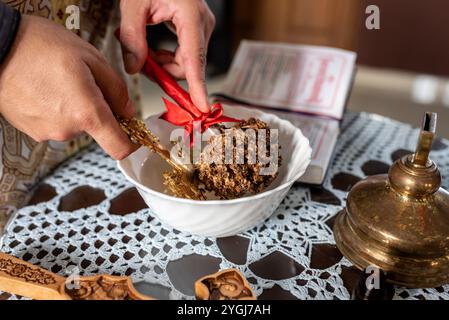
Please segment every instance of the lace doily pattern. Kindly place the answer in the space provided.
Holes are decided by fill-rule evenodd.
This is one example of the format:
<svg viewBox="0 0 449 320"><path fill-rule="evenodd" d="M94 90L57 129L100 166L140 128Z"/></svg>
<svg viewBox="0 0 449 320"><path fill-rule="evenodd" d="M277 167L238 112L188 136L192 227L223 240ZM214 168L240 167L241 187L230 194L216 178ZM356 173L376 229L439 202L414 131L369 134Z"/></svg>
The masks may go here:
<svg viewBox="0 0 449 320"><path fill-rule="evenodd" d="M238 236L216 239L194 236L177 231L160 222L145 205L135 189L120 173L115 163L97 147L93 146L63 164L37 188L29 206L22 208L9 223L1 240L1 250L56 273L67 275L67 270L77 270L82 275L108 274L132 276L134 281L157 293L157 298L194 299L194 281L203 276L225 268L237 268L246 276L259 299L347 299L360 274L341 254L335 245L332 229L335 214L343 208L348 191L352 185L366 176L386 172L393 161L403 155L412 151L417 141L418 131L408 125L375 115L363 114L348 114L345 118L333 161L322 189L295 185L272 217L263 224ZM449 286L431 289L414 289L396 288L395 299L449 299ZM449 141L436 138L431 156L440 168L443 177L443 187L449 190ZM0 293L0 299L17 298L6 293Z"/></svg>

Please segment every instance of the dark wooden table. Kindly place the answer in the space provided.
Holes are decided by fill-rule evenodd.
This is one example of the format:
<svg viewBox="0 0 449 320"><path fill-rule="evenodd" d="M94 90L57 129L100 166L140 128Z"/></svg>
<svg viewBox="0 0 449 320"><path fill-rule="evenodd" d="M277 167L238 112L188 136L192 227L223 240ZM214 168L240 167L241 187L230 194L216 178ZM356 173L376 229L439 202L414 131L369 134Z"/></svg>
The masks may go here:
<svg viewBox="0 0 449 320"><path fill-rule="evenodd" d="M393 160L413 150L418 131L405 124L369 114L348 114L344 121L334 159L324 184L319 188L295 185L273 216L252 230L232 237L216 239L188 235L162 224L147 207L136 190L119 172L114 161L107 157L97 146L93 146L63 164L37 187L28 206L18 211L1 238L1 250L62 275L77 273L88 275L101 273L131 275L140 288L158 298L193 298L193 284L199 277L230 267L238 268L247 278L260 299L348 299L361 273L342 256L334 244L332 229L335 214L344 207L347 190L367 175L386 173ZM410 290L396 287L395 299L449 299L449 286L437 288ZM436 139L431 156L440 167L443 178L443 187L449 188L449 141ZM7 293L0 293L0 299L18 298Z"/></svg>

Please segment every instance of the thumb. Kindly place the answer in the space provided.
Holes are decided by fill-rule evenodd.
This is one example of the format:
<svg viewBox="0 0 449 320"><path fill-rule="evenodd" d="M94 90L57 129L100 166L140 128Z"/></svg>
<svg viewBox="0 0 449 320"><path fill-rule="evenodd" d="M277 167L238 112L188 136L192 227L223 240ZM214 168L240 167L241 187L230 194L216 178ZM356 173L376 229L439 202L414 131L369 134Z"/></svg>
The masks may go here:
<svg viewBox="0 0 449 320"><path fill-rule="evenodd" d="M126 71L131 74L134 74L140 71L144 65L148 50L146 38L146 25L148 9L146 5L147 1L125 0L120 1L121 14L120 39L125 67Z"/></svg>

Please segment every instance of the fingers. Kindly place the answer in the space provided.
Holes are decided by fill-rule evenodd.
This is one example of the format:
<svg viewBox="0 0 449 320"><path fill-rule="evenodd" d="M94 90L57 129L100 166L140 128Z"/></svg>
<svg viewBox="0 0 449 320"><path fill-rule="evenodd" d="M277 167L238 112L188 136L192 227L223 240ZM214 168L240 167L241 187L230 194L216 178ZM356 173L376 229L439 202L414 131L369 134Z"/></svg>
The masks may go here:
<svg viewBox="0 0 449 320"><path fill-rule="evenodd" d="M169 58L168 55L162 55L161 57L157 57L156 59L166 71L168 71L171 75L177 79L186 79L186 74L182 62L178 62L178 60L180 60L179 48L178 47L174 53L172 53L172 59Z"/></svg>
<svg viewBox="0 0 449 320"><path fill-rule="evenodd" d="M140 71L144 65L147 54L146 29L147 16L149 11L148 6L150 3L149 1L129 0L120 0L121 14L120 41L121 42L124 62L126 71L131 74L134 74Z"/></svg>
<svg viewBox="0 0 449 320"><path fill-rule="evenodd" d="M105 101L100 101L95 104L97 105L89 107L92 111L84 121L84 131L90 135L101 146L103 150L116 160L121 160L136 150L138 146L132 143L125 133L121 129L117 121L113 115Z"/></svg>
<svg viewBox="0 0 449 320"><path fill-rule="evenodd" d="M204 34L201 29L201 22L198 15L192 13L190 19L185 15L181 16L179 24L177 24L178 30L179 48L176 55L180 54L181 63L184 67L186 79L188 83L190 94L194 103L201 111L206 112L209 110L209 106L207 98L207 91L205 85L205 41Z"/></svg>
<svg viewBox="0 0 449 320"><path fill-rule="evenodd" d="M169 51L165 50L159 50L155 52L155 56L154 58L158 63L160 65L167 71L175 78L179 80L184 79L186 78L184 69L182 65L176 61L177 55L177 50L174 52ZM178 53L178 59L180 55Z"/></svg>
<svg viewBox="0 0 449 320"><path fill-rule="evenodd" d="M79 98L79 102L80 107L74 116L76 121L72 125L87 133L92 136L101 147L113 158L119 160L125 157L136 150L138 146L132 143L128 137L121 128L113 113L123 116L129 115L126 108L130 105L125 83L106 63L95 62L91 61L85 65L86 71L82 81L77 82L76 86ZM95 63L95 67L89 70L89 67Z"/></svg>
<svg viewBox="0 0 449 320"><path fill-rule="evenodd" d="M127 72L132 74L140 71L144 64L147 53L146 32L146 22L153 24L171 20L173 24L168 25L175 28L178 36L179 47L176 51L174 59L167 55L158 59L165 69L177 78L186 78L188 84L191 97L196 106L204 113L210 110L205 82L205 70L207 46L215 24L215 19L204 1L192 0L175 1L166 3L162 1L120 0L122 19L120 37Z"/></svg>
<svg viewBox="0 0 449 320"><path fill-rule="evenodd" d="M103 57L97 55L85 60L92 73L96 82L111 110L116 114L125 118L131 118L135 116L136 111L133 102L129 99L128 90L126 84L124 81L106 61Z"/></svg>
<svg viewBox="0 0 449 320"><path fill-rule="evenodd" d="M175 61L184 68L187 81L189 85L190 94L195 105L203 112L209 112L209 106L207 92L205 81L206 49L208 41L208 34L205 32L208 22L203 19L204 15L201 10L190 5L185 7L177 13L173 21L178 35L179 47L176 53ZM176 72L176 67L167 66L167 71L171 67ZM203 10L208 10L206 6Z"/></svg>
<svg viewBox="0 0 449 320"><path fill-rule="evenodd" d="M175 53L167 50L161 49L156 51L155 50L155 54L154 58L159 65L163 66L167 64L170 64L174 63L175 55Z"/></svg>

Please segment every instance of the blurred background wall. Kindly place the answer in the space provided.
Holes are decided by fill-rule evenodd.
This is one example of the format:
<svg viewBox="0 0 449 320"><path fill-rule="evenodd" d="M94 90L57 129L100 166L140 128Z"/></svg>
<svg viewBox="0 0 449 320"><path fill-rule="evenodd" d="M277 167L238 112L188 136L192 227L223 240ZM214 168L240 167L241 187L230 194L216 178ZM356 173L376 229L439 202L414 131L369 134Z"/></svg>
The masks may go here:
<svg viewBox="0 0 449 320"><path fill-rule="evenodd" d="M219 91L223 78L241 39L250 39L331 46L356 51L358 55L358 70L352 94L348 104L348 110L373 112L391 117L418 126L424 111L437 111L439 116L438 133L449 139L449 0L443 0L207 0L217 19L217 28L211 41L208 54L208 83L210 91ZM163 25L149 28L149 43L154 47L174 48L176 39ZM365 25L368 15L365 11L368 5L377 5L380 10L380 30L368 30ZM151 98L153 87L145 81L146 98ZM160 104L155 101L151 104L151 111L158 109Z"/></svg>

